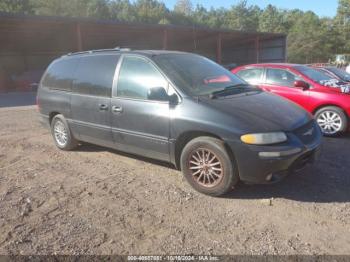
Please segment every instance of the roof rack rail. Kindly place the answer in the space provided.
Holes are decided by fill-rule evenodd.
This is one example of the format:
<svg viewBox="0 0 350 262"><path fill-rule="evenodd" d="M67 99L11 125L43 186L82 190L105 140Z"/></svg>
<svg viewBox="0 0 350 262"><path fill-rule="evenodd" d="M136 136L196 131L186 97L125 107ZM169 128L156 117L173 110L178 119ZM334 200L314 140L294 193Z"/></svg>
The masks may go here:
<svg viewBox="0 0 350 262"><path fill-rule="evenodd" d="M90 50L77 52L71 53L69 53L63 56L71 56L83 54L89 54L101 52L116 51L114 52L127 51L131 51L131 49L129 48L125 48L115 47L117 48L109 49L102 49Z"/></svg>

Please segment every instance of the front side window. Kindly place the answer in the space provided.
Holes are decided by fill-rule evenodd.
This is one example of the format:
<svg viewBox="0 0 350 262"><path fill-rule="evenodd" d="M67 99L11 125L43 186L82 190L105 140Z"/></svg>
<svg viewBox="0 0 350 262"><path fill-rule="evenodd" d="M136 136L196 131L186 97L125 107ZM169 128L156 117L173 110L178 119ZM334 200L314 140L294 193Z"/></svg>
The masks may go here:
<svg viewBox="0 0 350 262"><path fill-rule="evenodd" d="M287 70L283 69L267 69L266 74L266 82L267 84L278 85L283 86L294 87L294 82L300 80L301 80L301 78L292 73Z"/></svg>
<svg viewBox="0 0 350 262"><path fill-rule="evenodd" d="M167 89L167 81L155 66L149 61L143 58L134 56L127 56L123 58L123 59L119 74L117 88L117 92L112 95L116 96L137 99L148 100L149 92L151 88L162 88Z"/></svg>
<svg viewBox="0 0 350 262"><path fill-rule="evenodd" d="M153 59L157 64L167 75L175 85L186 93L193 96L210 95L214 93L222 91L226 89L234 89L238 92L243 92L247 89L242 88L248 84L245 81L236 76L226 69L212 61L202 56L191 54L180 54L163 54L155 56Z"/></svg>
<svg viewBox="0 0 350 262"><path fill-rule="evenodd" d="M254 84L258 84L262 81L261 80L263 73L263 69L261 68L251 68L249 69L244 69L238 72L237 73L238 76L249 83Z"/></svg>
<svg viewBox="0 0 350 262"><path fill-rule="evenodd" d="M73 91L79 94L84 94L89 95L110 97L115 72L119 57L119 55L94 55L90 56L82 57L76 72L75 77Z"/></svg>

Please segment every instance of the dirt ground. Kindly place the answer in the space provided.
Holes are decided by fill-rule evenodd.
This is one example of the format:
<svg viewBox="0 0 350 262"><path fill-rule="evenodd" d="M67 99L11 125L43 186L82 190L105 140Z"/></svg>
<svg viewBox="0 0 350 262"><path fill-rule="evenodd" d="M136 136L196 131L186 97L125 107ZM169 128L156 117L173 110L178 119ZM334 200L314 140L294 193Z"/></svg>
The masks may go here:
<svg viewBox="0 0 350 262"><path fill-rule="evenodd" d="M39 125L34 107L0 108L0 254L210 254L350 254L350 136L324 140L323 153L318 164L288 178L279 184L268 186L257 186L239 185L233 193L224 198L213 198L194 192L184 180L180 172L165 164L143 159L94 146L85 145L73 152L63 152L56 149L49 133Z"/></svg>

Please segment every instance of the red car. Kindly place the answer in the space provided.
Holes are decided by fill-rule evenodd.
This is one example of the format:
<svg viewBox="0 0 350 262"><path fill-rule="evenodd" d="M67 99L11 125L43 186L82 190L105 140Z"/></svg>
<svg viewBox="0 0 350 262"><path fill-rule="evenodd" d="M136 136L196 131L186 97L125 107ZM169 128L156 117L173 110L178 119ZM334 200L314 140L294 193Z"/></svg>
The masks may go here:
<svg viewBox="0 0 350 262"><path fill-rule="evenodd" d="M256 85L266 91L271 92L291 100L300 105L308 111L315 115L316 119L324 134L328 136L336 136L348 129L348 120L350 116L350 87L349 83L342 82L314 69L303 65L293 64L255 64L243 66L230 70L250 84Z"/></svg>

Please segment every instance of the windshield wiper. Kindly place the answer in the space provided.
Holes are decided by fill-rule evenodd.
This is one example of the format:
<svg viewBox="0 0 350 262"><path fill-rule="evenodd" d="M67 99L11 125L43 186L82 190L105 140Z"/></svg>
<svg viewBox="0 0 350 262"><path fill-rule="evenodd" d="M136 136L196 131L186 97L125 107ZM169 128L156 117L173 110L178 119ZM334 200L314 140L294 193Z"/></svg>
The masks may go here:
<svg viewBox="0 0 350 262"><path fill-rule="evenodd" d="M213 92L208 96L212 99L214 99L221 95L228 94L236 94L236 92L232 92L235 91L237 91L237 93L240 93L243 91L257 91L258 89L251 86L252 85L241 83L243 84L237 84L228 86L223 89L216 91ZM248 88L249 87L251 88Z"/></svg>

